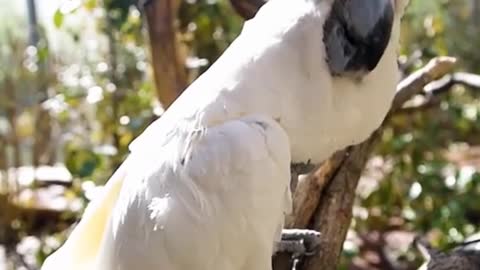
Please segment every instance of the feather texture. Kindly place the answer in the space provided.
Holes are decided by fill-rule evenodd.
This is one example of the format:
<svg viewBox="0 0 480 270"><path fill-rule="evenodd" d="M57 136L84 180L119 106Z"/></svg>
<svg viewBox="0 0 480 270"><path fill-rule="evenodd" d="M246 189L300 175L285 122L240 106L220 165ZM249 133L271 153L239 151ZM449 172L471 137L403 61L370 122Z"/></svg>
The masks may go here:
<svg viewBox="0 0 480 270"><path fill-rule="evenodd" d="M270 0L260 10L254 18L246 23L240 35L217 61L187 89L161 117L144 131L131 145L131 155L107 183L103 194L90 203L82 219L63 246L48 258L42 270L68 269L75 270L185 270L190 269L255 270L269 270L274 243L279 239L285 213L291 210L291 200L289 186L290 162L321 161L337 150L365 139L380 125L390 105L398 78L396 51L398 43L400 15L404 10L397 11L389 44L375 69L359 81L331 76L327 65L322 33L325 20L329 13L333 0ZM403 0L393 0L399 6Z"/></svg>

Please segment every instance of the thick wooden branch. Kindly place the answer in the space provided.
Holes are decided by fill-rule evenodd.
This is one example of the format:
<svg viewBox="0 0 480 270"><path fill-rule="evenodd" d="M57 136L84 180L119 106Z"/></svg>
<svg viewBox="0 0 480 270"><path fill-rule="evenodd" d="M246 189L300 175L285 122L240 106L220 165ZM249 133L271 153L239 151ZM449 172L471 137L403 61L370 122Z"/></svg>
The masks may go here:
<svg viewBox="0 0 480 270"><path fill-rule="evenodd" d="M352 217L352 209L355 197L355 191L363 169L370 155L382 132L383 125L373 133L369 139L362 143L338 152L315 171L298 183L294 195L294 214L287 219L287 225L303 228L307 227L322 232L322 244L317 255L308 259L302 269L308 270L321 269L336 269L338 261L342 248ZM424 67L410 75L397 85L397 93L392 103L392 107L384 123L387 122L392 113L402 108L403 104L413 96L423 92L426 85L448 74L453 70L456 60L450 57L440 57L432 60ZM282 259L282 263L274 263L277 270L291 269L290 265Z"/></svg>
<svg viewBox="0 0 480 270"><path fill-rule="evenodd" d="M146 16L148 27L154 76L158 98L165 111L181 93L186 88L188 81L185 65L185 58L180 51L180 44L176 35L176 28L175 23L180 1L176 0L151 0L142 4Z"/></svg>
<svg viewBox="0 0 480 270"><path fill-rule="evenodd" d="M327 180L328 184L320 196L320 201L312 219L312 228L318 231L322 234L322 242L318 254L307 261L304 269L308 270L321 269L337 269L337 264L352 217L352 210L355 198L355 192L363 169L374 146L378 141L381 130L379 129L364 143L354 146L347 150L344 160L337 169L333 177Z"/></svg>
<svg viewBox="0 0 480 270"><path fill-rule="evenodd" d="M328 160L310 174L304 176L300 176L294 192L293 193L293 214L287 218L286 225L287 228L301 228L299 229L307 228L314 212L317 208L320 198L319 194L321 194L328 182L328 179L332 178L336 171L340 166L344 160L346 151L340 151L335 154Z"/></svg>
<svg viewBox="0 0 480 270"><path fill-rule="evenodd" d="M266 3L266 0L230 0L230 2L235 11L242 17L247 20L253 18L258 10L262 5Z"/></svg>

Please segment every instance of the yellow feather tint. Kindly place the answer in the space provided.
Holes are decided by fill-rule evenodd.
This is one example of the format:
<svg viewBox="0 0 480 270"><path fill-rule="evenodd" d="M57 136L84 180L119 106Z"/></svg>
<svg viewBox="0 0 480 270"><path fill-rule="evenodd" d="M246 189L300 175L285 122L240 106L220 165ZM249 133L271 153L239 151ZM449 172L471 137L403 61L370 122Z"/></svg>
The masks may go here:
<svg viewBox="0 0 480 270"><path fill-rule="evenodd" d="M125 166L125 162L112 176L106 184L102 193L91 201L87 207L79 224L76 226L63 246L50 256L46 260L41 269L44 270L57 270L61 269L80 270L93 269L97 258L112 210L117 200L125 177L126 171Z"/></svg>

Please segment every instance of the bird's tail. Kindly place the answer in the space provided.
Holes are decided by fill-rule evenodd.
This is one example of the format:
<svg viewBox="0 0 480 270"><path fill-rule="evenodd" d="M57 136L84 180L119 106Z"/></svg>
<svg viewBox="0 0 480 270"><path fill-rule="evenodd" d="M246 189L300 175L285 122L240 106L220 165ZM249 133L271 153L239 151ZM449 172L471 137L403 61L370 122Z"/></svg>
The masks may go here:
<svg viewBox="0 0 480 270"><path fill-rule="evenodd" d="M100 195L94 198L87 207L79 223L74 229L64 244L55 252L46 259L41 270L58 270L62 269L77 270L93 270L100 249L111 213L119 195L126 173L128 158L117 170L108 181Z"/></svg>

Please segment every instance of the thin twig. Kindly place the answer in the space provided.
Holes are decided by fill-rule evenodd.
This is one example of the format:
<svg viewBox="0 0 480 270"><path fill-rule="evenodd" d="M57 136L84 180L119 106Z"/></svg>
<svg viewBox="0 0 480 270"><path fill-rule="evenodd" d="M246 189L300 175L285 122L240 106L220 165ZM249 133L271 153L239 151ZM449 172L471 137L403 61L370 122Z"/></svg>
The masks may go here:
<svg viewBox="0 0 480 270"><path fill-rule="evenodd" d="M419 93L420 95L424 96L424 97L421 103L403 107L397 110L394 114L406 114L422 110L433 108L440 104L442 95L449 92L452 87L456 85L461 85L469 89L480 90L480 75L474 74L473 73L457 72L458 73L449 74L438 80L430 83L424 87L423 92Z"/></svg>
<svg viewBox="0 0 480 270"><path fill-rule="evenodd" d="M420 69L416 71L400 82L397 87L397 92L395 97L392 103L392 107L390 111L393 112L403 107L404 103L414 96L421 93L424 89L425 86L432 82L441 78L452 71L456 63L456 59L452 57L438 57L431 60L427 65Z"/></svg>

